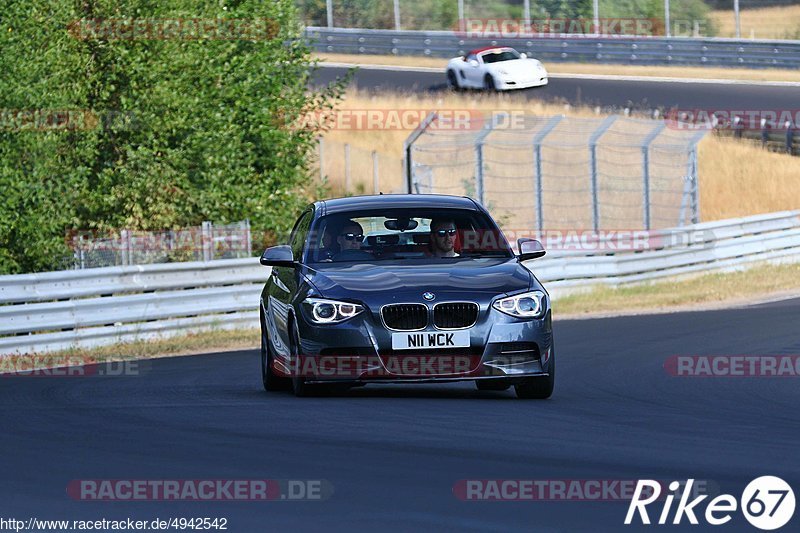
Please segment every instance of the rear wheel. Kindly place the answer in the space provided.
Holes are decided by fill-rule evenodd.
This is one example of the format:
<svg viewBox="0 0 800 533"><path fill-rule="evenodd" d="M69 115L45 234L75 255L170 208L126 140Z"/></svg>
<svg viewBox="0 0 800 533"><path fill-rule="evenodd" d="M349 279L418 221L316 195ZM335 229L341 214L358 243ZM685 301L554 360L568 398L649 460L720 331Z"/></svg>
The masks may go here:
<svg viewBox="0 0 800 533"><path fill-rule="evenodd" d="M548 364L548 376L533 377L524 379L521 383L515 385L515 390L518 398L523 399L545 399L550 398L554 390L555 370L555 355L554 348L551 346L551 352Z"/></svg>
<svg viewBox="0 0 800 533"><path fill-rule="evenodd" d="M261 342L261 366L262 382L263 386L266 391L286 391L291 389L291 380L287 378L276 376L274 368L274 362L266 335L264 324L262 318L261 329L262 327Z"/></svg>

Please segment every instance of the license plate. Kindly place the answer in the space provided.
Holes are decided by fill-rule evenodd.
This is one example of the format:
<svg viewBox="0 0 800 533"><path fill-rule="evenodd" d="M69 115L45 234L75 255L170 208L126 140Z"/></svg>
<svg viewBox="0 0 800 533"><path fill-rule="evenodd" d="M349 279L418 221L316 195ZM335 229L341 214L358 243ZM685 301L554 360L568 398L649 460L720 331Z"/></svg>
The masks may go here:
<svg viewBox="0 0 800 533"><path fill-rule="evenodd" d="M465 347L470 347L470 333L466 330L458 330L460 331L442 332L422 332L400 333L392 333L392 350L399 350L426 349Z"/></svg>

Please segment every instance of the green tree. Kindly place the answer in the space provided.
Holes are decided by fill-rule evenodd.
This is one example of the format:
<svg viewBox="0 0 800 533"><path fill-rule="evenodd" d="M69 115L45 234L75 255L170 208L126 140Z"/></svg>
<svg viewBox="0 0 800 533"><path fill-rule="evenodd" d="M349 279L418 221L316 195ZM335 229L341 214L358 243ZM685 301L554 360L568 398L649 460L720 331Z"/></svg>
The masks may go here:
<svg viewBox="0 0 800 533"><path fill-rule="evenodd" d="M0 107L5 117L0 134L0 272L21 272L57 268L70 252L63 238L71 228L107 230L115 228L152 229L176 228L211 220L222 223L249 218L257 235L277 235L287 233L300 206L307 201L312 180L309 164L313 158L317 130L291 127L293 120L305 113L332 108L343 90L344 81L317 92L307 89L314 63L303 39L292 0L257 1L147 0L10 0L5 7L0 34ZM214 21L218 18L269 21L269 31L250 39L200 38L114 39L100 32L87 39L73 21L149 19L153 21L199 19ZM81 127L59 131L21 127L13 122L14 110L64 110L86 110Z"/></svg>

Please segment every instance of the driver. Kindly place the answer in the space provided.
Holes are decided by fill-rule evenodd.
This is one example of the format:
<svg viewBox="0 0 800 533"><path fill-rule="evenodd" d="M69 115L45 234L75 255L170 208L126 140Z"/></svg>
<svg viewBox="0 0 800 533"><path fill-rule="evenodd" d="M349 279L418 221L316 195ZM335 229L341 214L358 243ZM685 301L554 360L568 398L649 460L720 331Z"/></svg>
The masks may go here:
<svg viewBox="0 0 800 533"><path fill-rule="evenodd" d="M431 244L431 251L433 256L438 257L457 257L460 255L455 252L455 242L457 231L455 222L451 219L433 219L430 224Z"/></svg>
<svg viewBox="0 0 800 533"><path fill-rule="evenodd" d="M347 250L360 250L362 242L364 239L363 229L360 224L352 220L347 220L342 226L336 237L340 252Z"/></svg>

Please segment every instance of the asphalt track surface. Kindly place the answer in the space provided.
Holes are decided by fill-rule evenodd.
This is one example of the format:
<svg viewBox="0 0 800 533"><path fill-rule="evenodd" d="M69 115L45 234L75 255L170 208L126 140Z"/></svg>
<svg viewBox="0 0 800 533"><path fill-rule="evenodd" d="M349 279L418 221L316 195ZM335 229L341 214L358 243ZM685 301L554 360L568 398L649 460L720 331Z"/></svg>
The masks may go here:
<svg viewBox="0 0 800 533"><path fill-rule="evenodd" d="M673 530L670 526L623 527L628 502L549 501L490 502L457 500L453 486L462 479L707 479L738 498L747 482L762 475L778 475L799 490L800 378L690 378L670 376L662 366L671 354L800 354L800 299L738 309L555 322L559 374L554 397L546 401L518 401L511 392L477 392L472 383L407 386L370 386L321 398L296 398L287 393L265 393L261 388L257 350L154 360L137 377L0 377L0 467L4 480L0 494L3 517L75 520L204 516L228 518L229 531L332 531L369 528L405 531L580 531ZM335 489L326 501L218 502L88 502L71 500L64 491L70 479L326 479ZM755 531L738 511L726 526L680 527L695 531ZM799 511L782 531L798 531Z"/></svg>
<svg viewBox="0 0 800 533"><path fill-rule="evenodd" d="M743 111L752 110L797 110L800 106L800 88L781 86L709 83L694 83L569 78L552 78L546 87L508 92L511 97L548 102L566 102L576 105L627 107L642 109L666 108ZM444 73L380 70L365 66L358 69L353 82L357 88L381 91L400 91L437 93L447 91ZM324 84L345 75L348 69L335 67L324 67L315 72L314 83Z"/></svg>

